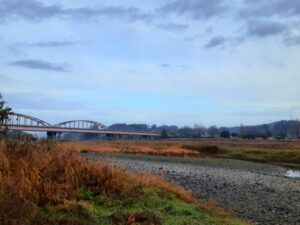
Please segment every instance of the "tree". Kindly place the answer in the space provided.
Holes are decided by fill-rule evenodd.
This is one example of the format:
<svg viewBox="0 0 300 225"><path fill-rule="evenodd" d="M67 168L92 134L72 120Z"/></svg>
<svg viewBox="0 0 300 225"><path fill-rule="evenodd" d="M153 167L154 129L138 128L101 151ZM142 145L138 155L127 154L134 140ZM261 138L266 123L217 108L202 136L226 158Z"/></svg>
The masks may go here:
<svg viewBox="0 0 300 225"><path fill-rule="evenodd" d="M208 133L211 138L216 138L218 134L218 132L219 132L217 127L215 126L210 126L208 129Z"/></svg>
<svg viewBox="0 0 300 225"><path fill-rule="evenodd" d="M168 134L166 129L164 127L161 132L161 138L163 139L168 138Z"/></svg>
<svg viewBox="0 0 300 225"><path fill-rule="evenodd" d="M230 138L230 134L228 130L224 130L220 133L220 137L223 138Z"/></svg>
<svg viewBox="0 0 300 225"><path fill-rule="evenodd" d="M193 138L201 138L205 133L205 127L201 125L196 124L194 125L193 134Z"/></svg>
<svg viewBox="0 0 300 225"><path fill-rule="evenodd" d="M245 134L245 129L243 124L241 124L240 127L239 132L239 136L240 138L244 138Z"/></svg>
<svg viewBox="0 0 300 225"><path fill-rule="evenodd" d="M7 120L9 117L10 112L11 114L11 108L5 106L5 102L6 103L3 99L1 93L0 96L0 130L1 130L3 125L6 119Z"/></svg>
<svg viewBox="0 0 300 225"><path fill-rule="evenodd" d="M298 140L300 136L300 123L298 119L296 121L296 133L295 131L296 135L295 135Z"/></svg>
<svg viewBox="0 0 300 225"><path fill-rule="evenodd" d="M153 124L150 129L152 130L156 130L157 129L157 125Z"/></svg>
<svg viewBox="0 0 300 225"><path fill-rule="evenodd" d="M5 106L5 102L6 103L3 99L1 93L0 94L0 128L4 123L4 121L8 119L9 115L11 112L11 108Z"/></svg>

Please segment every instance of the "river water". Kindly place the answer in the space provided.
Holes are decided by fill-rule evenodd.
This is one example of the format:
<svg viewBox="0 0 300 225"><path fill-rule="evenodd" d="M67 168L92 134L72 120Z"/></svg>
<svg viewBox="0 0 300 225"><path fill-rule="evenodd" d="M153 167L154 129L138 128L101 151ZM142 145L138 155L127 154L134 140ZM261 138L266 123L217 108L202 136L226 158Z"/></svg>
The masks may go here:
<svg viewBox="0 0 300 225"><path fill-rule="evenodd" d="M299 178L300 180L300 171L294 170L288 170L285 175L286 177L295 178Z"/></svg>

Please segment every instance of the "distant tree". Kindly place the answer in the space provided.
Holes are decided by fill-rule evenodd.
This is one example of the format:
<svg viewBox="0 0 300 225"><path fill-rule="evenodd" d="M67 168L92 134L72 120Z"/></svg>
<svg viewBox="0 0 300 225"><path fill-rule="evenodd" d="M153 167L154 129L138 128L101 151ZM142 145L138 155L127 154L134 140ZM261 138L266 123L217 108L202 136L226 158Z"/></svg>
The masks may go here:
<svg viewBox="0 0 300 225"><path fill-rule="evenodd" d="M176 132L178 133L178 137L183 138L191 138L193 135L193 130L192 128L188 126L185 126L181 128Z"/></svg>
<svg viewBox="0 0 300 225"><path fill-rule="evenodd" d="M205 133L205 127L201 125L197 124L195 124L193 130L193 137L196 138L201 138Z"/></svg>
<svg viewBox="0 0 300 225"><path fill-rule="evenodd" d="M150 129L152 130L156 130L157 129L157 125L153 124Z"/></svg>
<svg viewBox="0 0 300 225"><path fill-rule="evenodd" d="M245 134L245 129L243 124L241 124L240 127L239 132L239 136L240 138L244 138Z"/></svg>
<svg viewBox="0 0 300 225"><path fill-rule="evenodd" d="M164 138L168 138L168 133L166 129L164 127L161 132L161 138L166 139Z"/></svg>
<svg viewBox="0 0 300 225"><path fill-rule="evenodd" d="M235 133L231 133L231 136L235 138L239 136L239 134L234 132Z"/></svg>
<svg viewBox="0 0 300 225"><path fill-rule="evenodd" d="M230 138L230 134L228 130L224 130L220 133L220 137L223 138Z"/></svg>
<svg viewBox="0 0 300 225"><path fill-rule="evenodd" d="M269 138L273 136L271 131L269 130L267 130L266 133L266 138Z"/></svg>
<svg viewBox="0 0 300 225"><path fill-rule="evenodd" d="M9 118L8 117L11 112L11 108L5 106L5 102L6 103L3 99L2 95L0 93L0 126L2 126L5 120Z"/></svg>
<svg viewBox="0 0 300 225"><path fill-rule="evenodd" d="M208 133L211 138L215 138L218 134L219 132L217 127L215 126L210 126L208 129Z"/></svg>
<svg viewBox="0 0 300 225"><path fill-rule="evenodd" d="M279 122L275 122L273 130L273 134L276 138L281 139L283 139L287 137L290 129L290 125L288 121L277 121Z"/></svg>
<svg viewBox="0 0 300 225"><path fill-rule="evenodd" d="M5 102L6 103L3 99L1 93L0 96L0 129L2 129L2 127L6 119L7 120L9 117L10 112L11 114L11 108L5 106Z"/></svg>
<svg viewBox="0 0 300 225"><path fill-rule="evenodd" d="M296 121L296 127L295 132L296 134L295 135L298 140L300 137L300 123L298 119Z"/></svg>

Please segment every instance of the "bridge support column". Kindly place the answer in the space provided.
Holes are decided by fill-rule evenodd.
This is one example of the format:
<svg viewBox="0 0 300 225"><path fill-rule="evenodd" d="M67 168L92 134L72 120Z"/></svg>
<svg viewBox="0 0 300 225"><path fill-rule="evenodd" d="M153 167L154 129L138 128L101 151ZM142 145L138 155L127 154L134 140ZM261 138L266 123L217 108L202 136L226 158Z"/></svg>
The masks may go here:
<svg viewBox="0 0 300 225"><path fill-rule="evenodd" d="M52 132L48 131L47 134L47 139L51 140L56 139L57 133L58 132Z"/></svg>
<svg viewBox="0 0 300 225"><path fill-rule="evenodd" d="M106 138L109 140L111 140L113 136L112 134L105 134Z"/></svg>

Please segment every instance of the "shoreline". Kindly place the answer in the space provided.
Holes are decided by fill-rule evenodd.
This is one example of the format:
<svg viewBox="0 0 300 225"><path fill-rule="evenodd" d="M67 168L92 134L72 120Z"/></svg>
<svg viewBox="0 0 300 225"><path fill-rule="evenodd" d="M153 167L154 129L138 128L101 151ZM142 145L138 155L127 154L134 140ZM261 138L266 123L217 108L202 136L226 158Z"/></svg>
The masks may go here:
<svg viewBox="0 0 300 225"><path fill-rule="evenodd" d="M169 181L174 182L178 184L186 189L191 190L196 197L203 200L213 199L218 201L221 206L232 210L234 215L240 218L250 220L259 225L268 224L287 224L291 225L300 223L300 180L286 177L284 175L288 169L275 165L228 159L214 159L169 157L125 154L82 153L82 155L91 159L96 160L108 161L126 169L137 172L149 172L156 175L162 176Z"/></svg>

